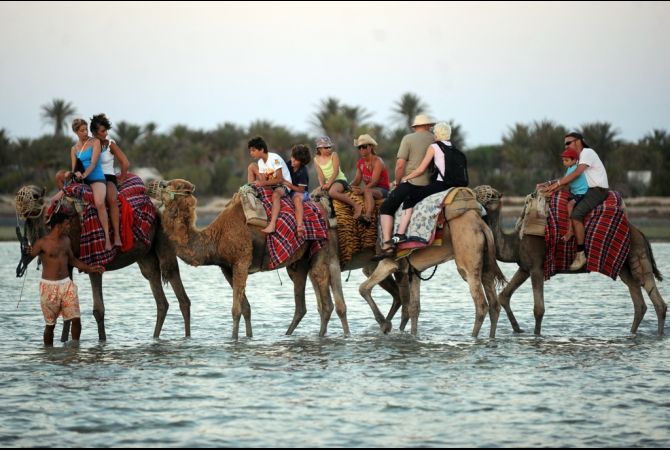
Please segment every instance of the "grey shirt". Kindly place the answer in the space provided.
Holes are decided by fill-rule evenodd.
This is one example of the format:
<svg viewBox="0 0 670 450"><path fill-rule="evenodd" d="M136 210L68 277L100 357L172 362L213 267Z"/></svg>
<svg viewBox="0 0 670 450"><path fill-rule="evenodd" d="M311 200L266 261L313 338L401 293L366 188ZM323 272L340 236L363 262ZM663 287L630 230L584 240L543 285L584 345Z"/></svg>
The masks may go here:
<svg viewBox="0 0 670 450"><path fill-rule="evenodd" d="M410 173L420 165L424 158L428 148L434 141L434 136L432 132L428 131L420 131L404 136L401 142L397 156L398 159L402 159L407 161L403 177ZM430 182L430 173L427 172L409 181L412 184L419 186L427 186Z"/></svg>

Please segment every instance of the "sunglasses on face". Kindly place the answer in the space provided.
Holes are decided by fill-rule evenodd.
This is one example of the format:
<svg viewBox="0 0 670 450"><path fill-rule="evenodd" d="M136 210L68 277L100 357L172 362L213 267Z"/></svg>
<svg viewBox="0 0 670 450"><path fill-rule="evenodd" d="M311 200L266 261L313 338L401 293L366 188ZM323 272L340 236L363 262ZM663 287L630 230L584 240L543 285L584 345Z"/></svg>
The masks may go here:
<svg viewBox="0 0 670 450"><path fill-rule="evenodd" d="M566 141L564 144L565 147L567 147L574 142L578 140L579 139L573 139L575 140Z"/></svg>
<svg viewBox="0 0 670 450"><path fill-rule="evenodd" d="M364 150L368 148L368 147L367 143L366 145L362 145L358 146L358 150Z"/></svg>

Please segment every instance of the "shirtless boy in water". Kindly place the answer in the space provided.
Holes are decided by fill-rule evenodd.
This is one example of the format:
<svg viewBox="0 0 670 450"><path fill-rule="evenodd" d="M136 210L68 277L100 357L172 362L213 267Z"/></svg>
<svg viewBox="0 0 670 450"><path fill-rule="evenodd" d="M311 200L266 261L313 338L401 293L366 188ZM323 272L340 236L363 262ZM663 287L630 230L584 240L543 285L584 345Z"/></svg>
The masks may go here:
<svg viewBox="0 0 670 450"><path fill-rule="evenodd" d="M81 334L80 310L77 292L77 287L69 277L69 265L88 273L104 273L104 267L99 265L91 266L77 259L72 252L69 236L70 223L67 215L61 212L54 212L49 221L52 230L45 236L35 242L33 246L28 246L26 252L32 259L39 255L43 266L40 284L40 293L41 307L46 324L44 332L44 346L53 346L54 329L58 315L62 315L64 320L71 320L73 340L78 342Z"/></svg>

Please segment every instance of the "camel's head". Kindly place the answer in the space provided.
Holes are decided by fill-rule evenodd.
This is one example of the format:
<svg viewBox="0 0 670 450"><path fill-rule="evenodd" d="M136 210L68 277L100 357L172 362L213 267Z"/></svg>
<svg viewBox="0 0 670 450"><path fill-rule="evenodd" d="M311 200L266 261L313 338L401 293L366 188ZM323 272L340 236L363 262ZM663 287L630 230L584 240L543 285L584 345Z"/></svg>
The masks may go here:
<svg viewBox="0 0 670 450"><path fill-rule="evenodd" d="M158 180L150 182L147 186L148 194L153 198L162 202L168 207L172 205L178 206L182 205L190 207L195 207L197 201L193 194L195 190L195 185L186 180L180 179L176 179L168 181L160 181Z"/></svg>
<svg viewBox="0 0 670 450"><path fill-rule="evenodd" d="M473 189L476 195L478 202L485 207L489 211L497 210L500 206L502 196L504 196L500 192L488 185L481 185L483 186L478 186Z"/></svg>
<svg viewBox="0 0 670 450"><path fill-rule="evenodd" d="M46 192L46 188L41 188L34 185L30 185L20 188L15 197L15 208L18 215L22 220L31 219L35 219L41 215L45 206L44 199Z"/></svg>

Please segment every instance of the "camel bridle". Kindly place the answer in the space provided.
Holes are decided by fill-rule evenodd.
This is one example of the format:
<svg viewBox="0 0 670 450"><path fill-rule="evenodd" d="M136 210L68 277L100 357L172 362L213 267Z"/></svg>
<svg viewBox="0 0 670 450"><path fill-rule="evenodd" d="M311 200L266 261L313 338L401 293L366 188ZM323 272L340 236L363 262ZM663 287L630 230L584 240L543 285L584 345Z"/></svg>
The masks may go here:
<svg viewBox="0 0 670 450"><path fill-rule="evenodd" d="M41 216L46 205L44 203L44 195L45 189L41 189L41 193L37 192L37 188L34 186L23 186L17 193L15 197L15 204L16 211L19 217L24 220L29 219L35 219Z"/></svg>
<svg viewBox="0 0 670 450"><path fill-rule="evenodd" d="M472 189L475 193L477 201L482 205L485 206L493 201L498 201L501 197L500 193L489 185L481 185Z"/></svg>

